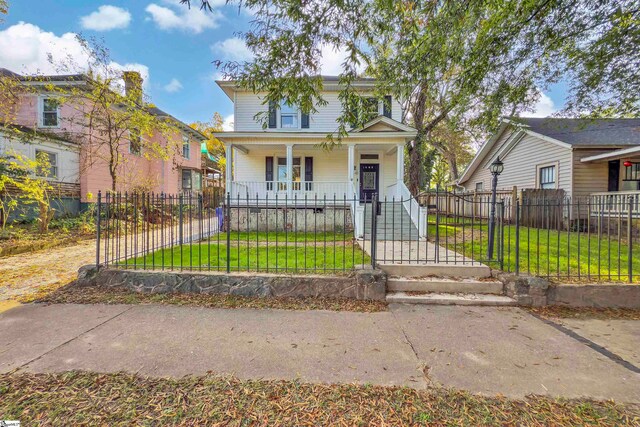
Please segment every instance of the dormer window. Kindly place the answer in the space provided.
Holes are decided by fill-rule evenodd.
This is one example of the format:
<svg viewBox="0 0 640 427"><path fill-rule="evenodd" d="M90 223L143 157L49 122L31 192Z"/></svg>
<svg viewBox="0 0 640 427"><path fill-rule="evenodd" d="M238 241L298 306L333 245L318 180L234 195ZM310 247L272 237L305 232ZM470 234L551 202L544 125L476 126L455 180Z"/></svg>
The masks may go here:
<svg viewBox="0 0 640 427"><path fill-rule="evenodd" d="M59 113L60 103L56 98L41 97L40 100L40 114L39 123L40 127L59 127Z"/></svg>

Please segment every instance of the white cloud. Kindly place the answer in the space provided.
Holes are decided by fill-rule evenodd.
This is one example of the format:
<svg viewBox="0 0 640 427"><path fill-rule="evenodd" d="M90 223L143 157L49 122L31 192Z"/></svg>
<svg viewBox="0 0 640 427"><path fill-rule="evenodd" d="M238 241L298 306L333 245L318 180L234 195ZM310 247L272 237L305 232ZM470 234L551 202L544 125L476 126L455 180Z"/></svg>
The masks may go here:
<svg viewBox="0 0 640 427"><path fill-rule="evenodd" d="M173 78L168 84L164 86L164 90L167 92L171 93L175 93L179 91L183 88L183 86L179 80L175 78Z"/></svg>
<svg viewBox="0 0 640 427"><path fill-rule="evenodd" d="M528 117L539 117L541 118L550 116L557 111L557 109L552 99L547 95L541 92L540 91L540 96L537 102L533 107L533 111L531 112L524 113L523 116Z"/></svg>
<svg viewBox="0 0 640 427"><path fill-rule="evenodd" d="M321 75L338 75L342 73L342 63L344 62L348 55L346 48L342 47L337 49L332 46L324 45L321 49ZM360 73L364 71L364 66L361 64L356 67L357 72Z"/></svg>
<svg viewBox="0 0 640 427"><path fill-rule="evenodd" d="M233 131L234 129L234 115L232 114L224 118L223 127L223 131Z"/></svg>
<svg viewBox="0 0 640 427"><path fill-rule="evenodd" d="M218 21L223 18L222 13L216 10L210 11L201 10L196 7L189 8L185 5L180 4L178 0L164 0L165 7L154 3L149 4L145 10L150 15L147 19L151 20L161 29L166 31L177 29L187 32L200 33L206 29L219 27ZM212 6L218 6L217 2L213 2Z"/></svg>
<svg viewBox="0 0 640 427"><path fill-rule="evenodd" d="M122 29L128 27L131 21L131 14L125 9L109 5L102 5L97 10L86 16L82 17L80 21L81 25L84 29L99 31L107 31L115 29Z"/></svg>
<svg viewBox="0 0 640 427"><path fill-rule="evenodd" d="M221 55L221 59L240 62L249 61L253 58L253 54L242 39L237 37L233 37L222 41L217 42L211 46L211 50L215 53Z"/></svg>
<svg viewBox="0 0 640 427"><path fill-rule="evenodd" d="M89 57L76 38L76 33L65 33L59 36L51 32L47 32L35 25L23 22L19 22L0 32L0 64L4 67L23 74L56 74L60 73L55 64L63 63L72 64L72 69L63 72L83 72L88 69ZM140 72L146 85L149 79L149 68L145 65L137 63L120 64L116 62L111 62L110 67L117 70L132 70Z"/></svg>

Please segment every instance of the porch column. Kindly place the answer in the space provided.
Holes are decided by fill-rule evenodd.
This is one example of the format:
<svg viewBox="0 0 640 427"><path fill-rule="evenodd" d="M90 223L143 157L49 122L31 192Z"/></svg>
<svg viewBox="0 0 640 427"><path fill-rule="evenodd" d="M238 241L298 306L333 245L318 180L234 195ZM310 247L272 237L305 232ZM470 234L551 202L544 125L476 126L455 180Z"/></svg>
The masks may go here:
<svg viewBox="0 0 640 427"><path fill-rule="evenodd" d="M348 179L350 182L353 181L354 177L355 157L355 145L348 145Z"/></svg>
<svg viewBox="0 0 640 427"><path fill-rule="evenodd" d="M398 144L396 152L397 162L397 176L396 195L401 197L400 188L400 184L404 182L404 144Z"/></svg>
<svg viewBox="0 0 640 427"><path fill-rule="evenodd" d="M287 182L286 180L288 198L291 198L293 194L293 179L292 175L293 169L293 145L289 143L286 147L286 166Z"/></svg>
<svg viewBox="0 0 640 427"><path fill-rule="evenodd" d="M228 143L225 147L225 151L226 165L225 169L226 187L226 192L231 194L232 188L232 183L233 175L232 177L233 157L233 145Z"/></svg>

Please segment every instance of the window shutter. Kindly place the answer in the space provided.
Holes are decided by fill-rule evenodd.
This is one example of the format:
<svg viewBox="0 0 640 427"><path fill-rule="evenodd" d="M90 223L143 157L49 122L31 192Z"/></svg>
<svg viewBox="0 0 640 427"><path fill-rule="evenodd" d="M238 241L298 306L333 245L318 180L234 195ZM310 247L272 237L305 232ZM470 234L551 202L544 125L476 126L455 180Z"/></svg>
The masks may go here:
<svg viewBox="0 0 640 427"><path fill-rule="evenodd" d="M305 157L305 190L308 191L312 191L313 173L313 157Z"/></svg>
<svg viewBox="0 0 640 427"><path fill-rule="evenodd" d="M392 116L392 104L391 106L392 101L392 97L390 96L386 96L384 97L383 110L383 115L386 117L391 118Z"/></svg>
<svg viewBox="0 0 640 427"><path fill-rule="evenodd" d="M309 114L305 113L301 113L301 128L309 128Z"/></svg>
<svg viewBox="0 0 640 427"><path fill-rule="evenodd" d="M264 159L266 159L265 168L265 181L267 181L267 191L269 191L273 190L273 182L272 182L274 178L273 173L274 175L274 158L270 156L269 156Z"/></svg>
<svg viewBox="0 0 640 427"><path fill-rule="evenodd" d="M277 117L276 110L277 106L275 102L273 101L269 101L269 112L268 127L271 128L276 128L277 122Z"/></svg>

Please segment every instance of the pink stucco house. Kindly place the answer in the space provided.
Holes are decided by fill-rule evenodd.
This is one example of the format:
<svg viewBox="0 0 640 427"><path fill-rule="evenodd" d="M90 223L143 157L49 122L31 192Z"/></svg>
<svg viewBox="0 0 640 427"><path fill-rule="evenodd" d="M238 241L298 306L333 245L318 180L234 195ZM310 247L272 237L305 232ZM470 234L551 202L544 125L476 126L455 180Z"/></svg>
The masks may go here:
<svg viewBox="0 0 640 427"><path fill-rule="evenodd" d="M90 84L91 78L85 74L42 76L35 79L17 74L5 69L0 69L0 75L17 79L28 89L19 96L9 117L4 117L2 121L30 130L39 137L29 143L36 146L43 139L62 140L67 142L56 147L49 144L41 149L49 155L54 170L47 179L62 185L68 190L74 185L82 202L90 202L91 195L110 190L112 186L105 146L99 146L90 142L98 137L86 135L88 127L81 124L85 117L77 104L56 102L56 94L48 90L53 85L69 85L80 86ZM154 106L146 104L140 98L140 106L156 116L169 122L175 131L168 135L155 133L139 136L149 142L170 148L168 159L146 156L132 138L128 138L119 145L121 159L116 187L116 191L129 191L140 190L171 194L201 191L202 182L200 146L206 137L171 115ZM138 72L124 72L126 91L141 87L142 80ZM23 152L34 153L39 150L28 149L22 148ZM5 148L11 142L5 137ZM14 141L13 145L21 146L19 141ZM91 108L87 104L82 108ZM47 135L56 137L47 139Z"/></svg>

